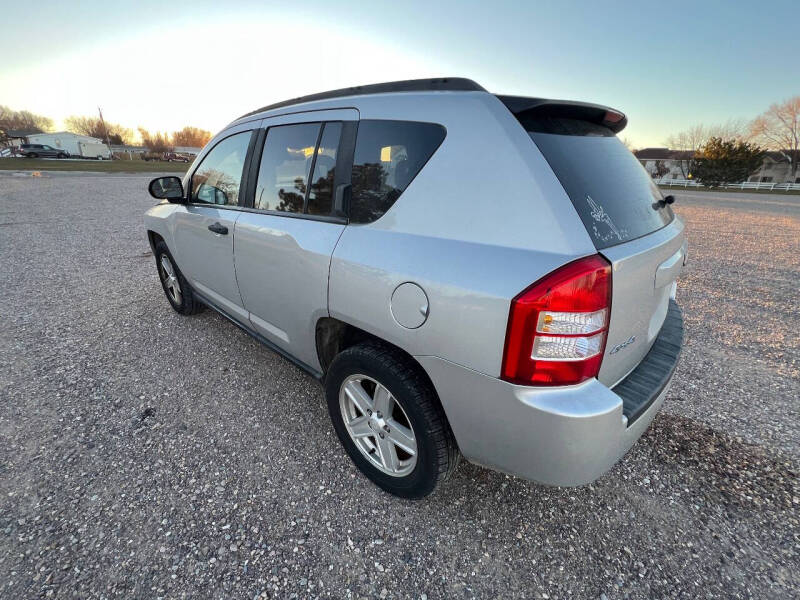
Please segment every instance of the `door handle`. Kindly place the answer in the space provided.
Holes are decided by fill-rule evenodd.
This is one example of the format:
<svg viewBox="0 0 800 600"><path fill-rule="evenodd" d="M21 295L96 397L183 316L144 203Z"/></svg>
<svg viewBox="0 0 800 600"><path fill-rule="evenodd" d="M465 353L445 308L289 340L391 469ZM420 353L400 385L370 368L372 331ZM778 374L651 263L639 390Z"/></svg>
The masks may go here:
<svg viewBox="0 0 800 600"><path fill-rule="evenodd" d="M208 229L214 233L220 235L228 235L228 229L226 226L222 225L218 222L208 226Z"/></svg>

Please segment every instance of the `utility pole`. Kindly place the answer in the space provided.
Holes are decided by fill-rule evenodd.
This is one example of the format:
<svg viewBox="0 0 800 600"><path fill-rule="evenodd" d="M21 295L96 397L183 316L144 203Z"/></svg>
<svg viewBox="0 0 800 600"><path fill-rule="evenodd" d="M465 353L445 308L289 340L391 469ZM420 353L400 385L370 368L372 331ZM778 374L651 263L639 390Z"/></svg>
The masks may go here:
<svg viewBox="0 0 800 600"><path fill-rule="evenodd" d="M113 159L113 154L111 150L109 138L107 128L104 121L101 109L98 105L98 111L102 126L104 131L106 144L109 150L110 159Z"/></svg>

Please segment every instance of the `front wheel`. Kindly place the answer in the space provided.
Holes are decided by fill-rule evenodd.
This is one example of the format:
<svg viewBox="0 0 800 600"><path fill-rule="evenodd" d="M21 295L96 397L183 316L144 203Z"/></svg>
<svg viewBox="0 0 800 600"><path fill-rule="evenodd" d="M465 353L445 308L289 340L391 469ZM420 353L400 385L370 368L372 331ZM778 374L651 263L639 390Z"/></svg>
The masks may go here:
<svg viewBox="0 0 800 600"><path fill-rule="evenodd" d="M174 262L165 242L159 241L155 247L155 256L159 277L165 294L173 309L183 315L190 315L202 311L202 304L196 299L190 286Z"/></svg>
<svg viewBox="0 0 800 600"><path fill-rule="evenodd" d="M366 476L385 491L406 498L421 498L433 492L437 485L451 475L458 462L458 451L442 408L431 385L423 375L419 366L399 351L378 343L368 342L348 348L335 358L326 374L325 386L328 408L336 433L351 459Z"/></svg>

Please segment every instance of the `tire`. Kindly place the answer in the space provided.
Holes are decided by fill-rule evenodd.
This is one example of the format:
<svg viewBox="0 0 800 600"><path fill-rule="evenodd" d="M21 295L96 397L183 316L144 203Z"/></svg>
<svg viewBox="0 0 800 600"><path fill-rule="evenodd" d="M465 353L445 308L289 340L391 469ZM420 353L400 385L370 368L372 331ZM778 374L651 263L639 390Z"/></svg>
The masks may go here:
<svg viewBox="0 0 800 600"><path fill-rule="evenodd" d="M183 315L191 315L200 312L204 306L196 298L191 287L178 268L164 241L158 241L155 246L155 256L157 271L165 294L170 304L175 311ZM171 268L172 274L168 273ZM177 294L175 287L177 283Z"/></svg>
<svg viewBox="0 0 800 600"><path fill-rule="evenodd" d="M26 157L31 158L38 158L38 154L36 153L30 153L26 155L28 156Z"/></svg>
<svg viewBox="0 0 800 600"><path fill-rule="evenodd" d="M329 412L335 430L346 451L355 464L368 478L385 491L404 498L417 499L431 494L437 485L450 477L458 464L459 452L436 393L416 363L399 351L377 342L366 342L348 348L334 358L326 375L325 390ZM351 399L360 386L366 397L356 393L362 403L366 402L371 410L361 411ZM394 458L396 469L390 474L382 457L384 453ZM399 440L410 449L415 446L413 455L392 440ZM390 407L385 415L377 410L379 406L386 406ZM358 427L358 438L350 434L351 427ZM387 390L390 399L386 401L381 389ZM385 400L375 400L379 394ZM345 426L345 418L351 425Z"/></svg>
<svg viewBox="0 0 800 600"><path fill-rule="evenodd" d="M67 155L63 153L59 153L56 158L63 159L67 158Z"/></svg>

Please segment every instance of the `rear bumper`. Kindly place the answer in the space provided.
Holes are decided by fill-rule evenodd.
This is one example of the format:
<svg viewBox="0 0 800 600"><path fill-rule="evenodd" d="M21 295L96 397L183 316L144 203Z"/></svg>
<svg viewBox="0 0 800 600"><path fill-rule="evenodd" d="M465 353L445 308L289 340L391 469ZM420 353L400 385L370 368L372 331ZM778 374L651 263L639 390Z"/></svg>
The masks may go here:
<svg viewBox="0 0 800 600"><path fill-rule="evenodd" d="M513 385L435 357L418 357L436 387L461 451L467 459L478 464L550 485L571 486L586 484L598 478L616 463L640 437L662 405L679 358L683 331L683 317L677 304L671 300L666 321L651 350L636 369L611 390L594 378L579 385L557 388L538 388Z"/></svg>

